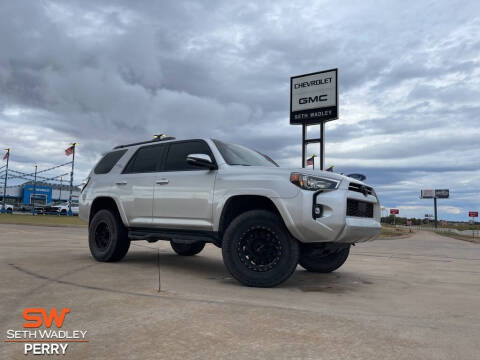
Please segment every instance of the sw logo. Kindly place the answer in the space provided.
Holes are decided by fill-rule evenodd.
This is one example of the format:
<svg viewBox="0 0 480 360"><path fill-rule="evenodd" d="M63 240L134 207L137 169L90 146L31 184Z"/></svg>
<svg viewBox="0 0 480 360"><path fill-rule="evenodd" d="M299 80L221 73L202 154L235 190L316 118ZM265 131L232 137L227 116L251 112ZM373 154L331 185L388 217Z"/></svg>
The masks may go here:
<svg viewBox="0 0 480 360"><path fill-rule="evenodd" d="M23 324L24 328L37 328L41 326L43 321L44 327L50 328L54 320L57 327L60 328L63 326L63 323L67 314L71 312L69 308L62 308L60 316L55 308L51 308L50 314L47 315L47 312L45 308L28 308L23 311L23 316L26 321L31 321Z"/></svg>
<svg viewBox="0 0 480 360"><path fill-rule="evenodd" d="M26 322L23 322L23 330L17 330L11 329L7 330L7 339L3 342L10 343L23 343L24 347L24 355L65 355L70 343L77 342L87 343L86 336L87 330L61 330L67 316L70 312L70 308L63 308L59 311L55 308L50 309L50 311L44 308L26 308L23 312L23 318Z"/></svg>

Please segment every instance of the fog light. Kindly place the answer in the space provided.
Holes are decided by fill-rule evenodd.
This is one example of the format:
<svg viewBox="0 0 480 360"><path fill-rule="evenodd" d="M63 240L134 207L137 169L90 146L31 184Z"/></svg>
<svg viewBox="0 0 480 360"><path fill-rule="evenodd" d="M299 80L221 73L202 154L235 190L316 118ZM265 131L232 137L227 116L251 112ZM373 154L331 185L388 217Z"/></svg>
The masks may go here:
<svg viewBox="0 0 480 360"><path fill-rule="evenodd" d="M314 218L318 218L322 216L323 210L323 209L322 205L319 205L318 204L314 205L314 207L313 212Z"/></svg>

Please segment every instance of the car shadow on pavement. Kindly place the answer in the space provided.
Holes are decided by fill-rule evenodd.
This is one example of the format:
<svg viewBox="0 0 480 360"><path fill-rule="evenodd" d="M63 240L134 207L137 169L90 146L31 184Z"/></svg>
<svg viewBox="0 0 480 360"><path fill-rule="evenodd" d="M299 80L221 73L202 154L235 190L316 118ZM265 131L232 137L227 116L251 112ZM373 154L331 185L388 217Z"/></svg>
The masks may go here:
<svg viewBox="0 0 480 360"><path fill-rule="evenodd" d="M292 290L299 290L303 292L319 292L337 294L358 290L365 287L374 284L373 279L352 271L340 269L332 273L324 274L309 272L298 266L292 277L282 284L277 287ZM159 258L160 264L160 270L164 275L173 274L192 277L198 276L199 279L205 279L221 283L225 285L242 286L239 282L232 278L221 259L208 256L197 255L190 257L179 256L166 250L161 249ZM150 268L157 266L157 255L155 251L138 251L128 254L122 262L124 266L132 265Z"/></svg>

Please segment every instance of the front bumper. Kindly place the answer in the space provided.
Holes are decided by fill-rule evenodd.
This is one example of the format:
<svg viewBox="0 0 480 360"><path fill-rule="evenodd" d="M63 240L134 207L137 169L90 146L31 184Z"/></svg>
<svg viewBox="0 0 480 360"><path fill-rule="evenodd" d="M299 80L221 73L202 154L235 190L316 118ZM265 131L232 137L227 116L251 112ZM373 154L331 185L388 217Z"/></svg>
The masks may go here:
<svg viewBox="0 0 480 360"><path fill-rule="evenodd" d="M306 243L324 242L351 243L363 242L375 239L381 231L380 217L381 213L378 198L374 195L366 195L343 188L337 190L320 193L316 196L310 191L302 190L296 197L289 199L278 199L277 207L279 208L286 225L292 235L301 242ZM367 217L347 216L347 199L350 199L372 204L373 208L373 217ZM316 219L312 210L315 204L321 205L322 215Z"/></svg>

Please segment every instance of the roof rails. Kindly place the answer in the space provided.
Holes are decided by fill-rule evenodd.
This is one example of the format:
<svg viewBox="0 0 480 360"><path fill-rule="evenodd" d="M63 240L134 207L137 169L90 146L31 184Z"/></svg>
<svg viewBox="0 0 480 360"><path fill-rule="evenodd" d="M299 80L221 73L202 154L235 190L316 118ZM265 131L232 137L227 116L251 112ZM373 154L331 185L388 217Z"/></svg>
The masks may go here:
<svg viewBox="0 0 480 360"><path fill-rule="evenodd" d="M132 146L145 144L157 142L172 140L173 140L177 139L175 137L161 136L156 136L155 138L147 141L145 141L133 143L115 146L114 149L118 149L127 147Z"/></svg>

